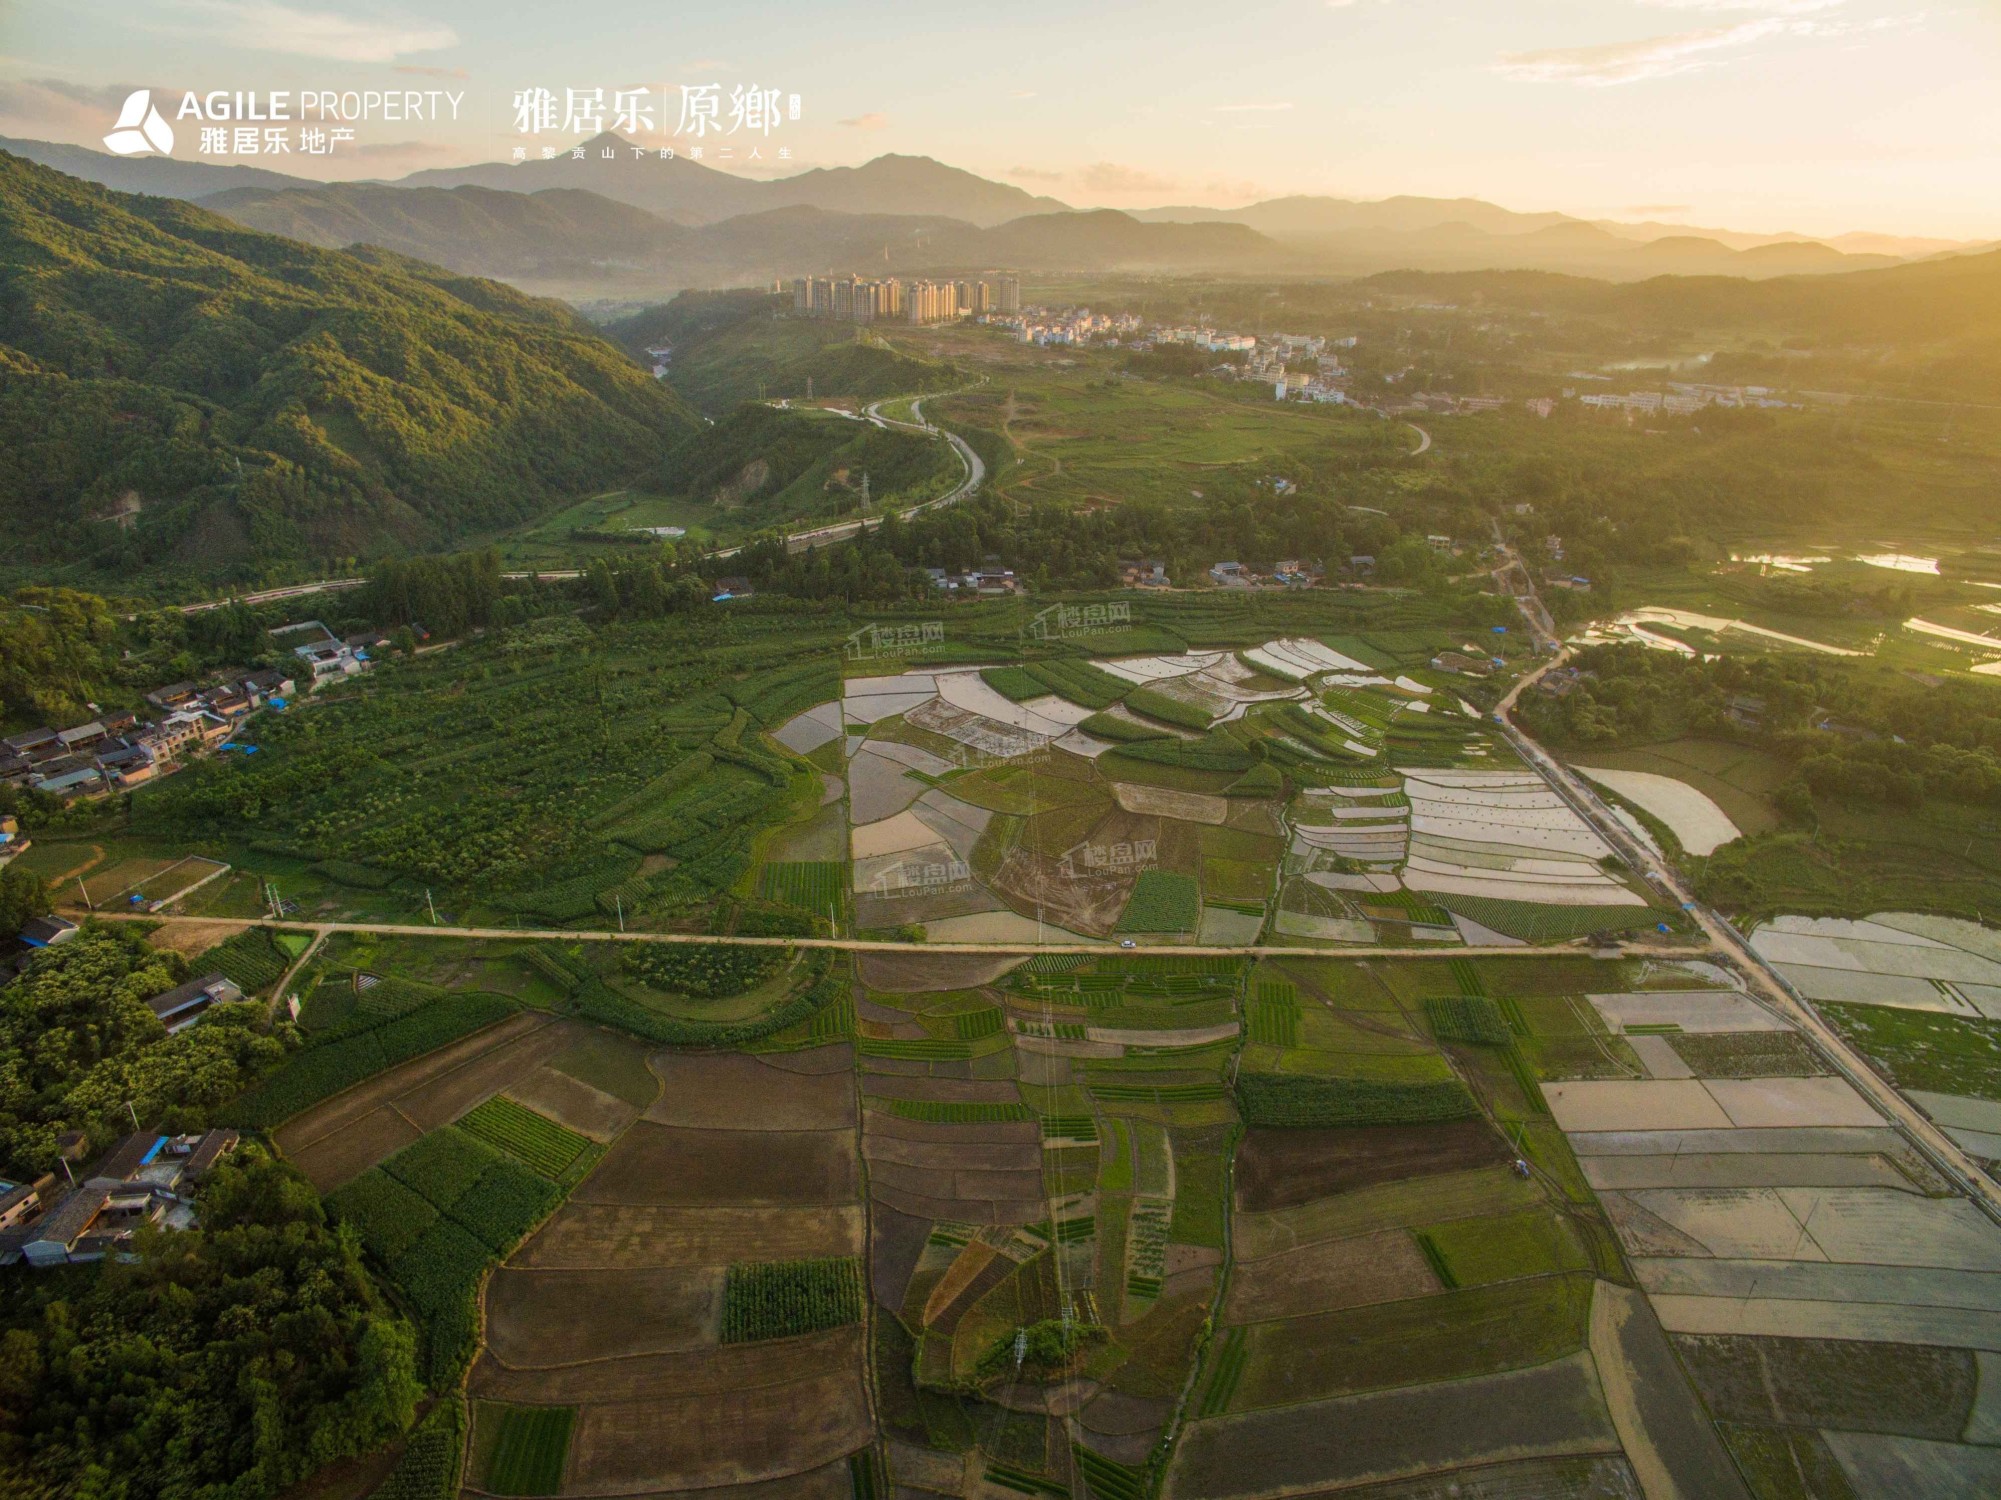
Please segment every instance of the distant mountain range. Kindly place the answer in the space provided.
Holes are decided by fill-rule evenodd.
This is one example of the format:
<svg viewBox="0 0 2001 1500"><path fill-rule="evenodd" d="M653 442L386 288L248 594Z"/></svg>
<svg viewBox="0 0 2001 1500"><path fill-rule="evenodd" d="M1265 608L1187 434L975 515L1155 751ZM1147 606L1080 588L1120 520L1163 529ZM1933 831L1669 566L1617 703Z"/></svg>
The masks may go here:
<svg viewBox="0 0 2001 1500"><path fill-rule="evenodd" d="M584 156L422 171L393 182L318 183L262 169L155 158L121 159L79 147L0 138L0 149L121 190L192 199L249 226L330 248L366 242L460 270L545 289L618 296L830 271L915 273L1004 267L1032 271L1169 271L1365 275L1388 271L1545 270L1627 281L1667 274L1757 278L1864 270L1983 247L1858 232L1835 241L1516 212L1479 200L1403 196L1367 202L1308 196L1278 198L1233 211L1176 205L1133 212L1083 210L922 157L886 155L855 168L818 168L770 181L742 177L681 157L666 161L608 133L584 144Z"/></svg>

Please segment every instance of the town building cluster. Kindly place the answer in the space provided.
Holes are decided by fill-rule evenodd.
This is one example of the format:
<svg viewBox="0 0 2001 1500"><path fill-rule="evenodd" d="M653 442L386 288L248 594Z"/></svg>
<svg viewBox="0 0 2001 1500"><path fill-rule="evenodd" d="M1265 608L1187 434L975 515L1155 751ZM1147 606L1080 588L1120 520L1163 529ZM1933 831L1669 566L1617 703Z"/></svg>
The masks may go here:
<svg viewBox="0 0 2001 1500"><path fill-rule="evenodd" d="M791 283L794 312L809 316L860 323L901 321L916 324L950 321L964 316L1016 312L1020 306L1019 279L1004 275L974 280L872 279L851 276L796 278Z"/></svg>
<svg viewBox="0 0 2001 1500"><path fill-rule="evenodd" d="M1023 310L990 314L980 320L987 325L1007 330L1018 342L1040 346L1086 345L1096 343L1116 345L1140 331L1141 321L1135 314L1096 314L1089 308L1062 308L1031 307Z"/></svg>
<svg viewBox="0 0 2001 1500"><path fill-rule="evenodd" d="M308 691L367 669L370 649L384 643L380 632L370 631L343 638L315 619L277 628L270 635L289 648L296 667L272 667L204 682L183 681L166 684L144 695L148 711L116 710L65 728L39 727L0 739L0 782L73 801L130 790L228 741L236 725L255 709L284 709L302 679ZM19 840L0 839L0 864L25 847Z"/></svg>

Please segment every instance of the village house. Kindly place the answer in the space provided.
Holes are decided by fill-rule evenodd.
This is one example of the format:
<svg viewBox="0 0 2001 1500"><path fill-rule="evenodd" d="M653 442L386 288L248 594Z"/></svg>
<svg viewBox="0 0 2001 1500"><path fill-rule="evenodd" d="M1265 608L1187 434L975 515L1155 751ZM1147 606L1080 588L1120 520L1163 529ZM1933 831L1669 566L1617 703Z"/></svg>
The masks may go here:
<svg viewBox="0 0 2001 1500"><path fill-rule="evenodd" d="M190 681L181 681L162 686L147 694L146 701L163 712L171 712L192 702L199 694L198 685Z"/></svg>
<svg viewBox="0 0 2001 1500"><path fill-rule="evenodd" d="M178 1230L190 1227L195 1221L193 1190L221 1158L238 1144L237 1131L223 1129L172 1137L145 1131L125 1138L94 1167L85 1182L39 1214L11 1228L0 1229L0 1266L22 1260L37 1268L129 1255L133 1238L147 1224ZM47 1193L37 1192L38 1201L46 1201Z"/></svg>
<svg viewBox="0 0 2001 1500"><path fill-rule="evenodd" d="M197 1023L212 1005L237 1002L244 998L244 991L220 972L212 972L153 997L148 1002L149 1007L171 1035Z"/></svg>
<svg viewBox="0 0 2001 1500"><path fill-rule="evenodd" d="M1219 587L1245 588L1254 586L1257 576L1238 561L1219 561L1208 570L1211 581Z"/></svg>
<svg viewBox="0 0 2001 1500"><path fill-rule="evenodd" d="M19 936L20 943L32 949L51 947L66 941L73 937L78 929L75 924L59 916L50 915L31 919L22 926Z"/></svg>
<svg viewBox="0 0 2001 1500"><path fill-rule="evenodd" d="M294 656L308 667L310 687L315 690L326 681L344 679L367 669L371 663L364 650L358 650L336 635L320 620L308 620L275 628L269 633L276 638L303 632L313 632L307 640L291 647Z"/></svg>
<svg viewBox="0 0 2001 1500"><path fill-rule="evenodd" d="M149 750L157 761L179 759L199 750L213 747L228 736L232 727L227 720L206 710L174 712L143 733L139 743Z"/></svg>
<svg viewBox="0 0 2001 1500"><path fill-rule="evenodd" d="M1136 559L1122 558L1117 561L1122 586L1134 588L1163 588L1172 586L1164 561L1156 558Z"/></svg>
<svg viewBox="0 0 2001 1500"><path fill-rule="evenodd" d="M119 738L98 746L95 759L114 789L125 789L150 781L157 772L157 763L151 751L135 741Z"/></svg>
<svg viewBox="0 0 2001 1500"><path fill-rule="evenodd" d="M1462 674L1483 677L1491 674L1492 666L1488 659L1458 651L1447 650L1432 658L1430 664L1434 670L1456 672Z"/></svg>
<svg viewBox="0 0 2001 1500"><path fill-rule="evenodd" d="M88 757L79 757L84 763L79 765L62 762L51 762L49 770L34 776L28 781L31 789L69 801L103 794L107 789L103 771Z"/></svg>
<svg viewBox="0 0 2001 1500"><path fill-rule="evenodd" d="M62 746L55 731L42 727L0 739L0 748L32 764L62 754Z"/></svg>

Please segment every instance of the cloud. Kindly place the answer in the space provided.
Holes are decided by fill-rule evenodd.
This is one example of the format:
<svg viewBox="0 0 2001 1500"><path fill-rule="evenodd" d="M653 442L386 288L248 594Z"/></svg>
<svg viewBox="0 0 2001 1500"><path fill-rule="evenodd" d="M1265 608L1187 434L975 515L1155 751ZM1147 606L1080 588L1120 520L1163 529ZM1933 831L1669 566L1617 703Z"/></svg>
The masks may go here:
<svg viewBox="0 0 2001 1500"><path fill-rule="evenodd" d="M0 80L0 121L10 132L39 138L60 139L79 137L94 148L115 119L123 102L137 88L150 86L161 99L177 98L181 91L130 82L90 85L49 78Z"/></svg>
<svg viewBox="0 0 2001 1500"><path fill-rule="evenodd" d="M1017 90L1012 93L1011 97L1018 99L1031 99L1037 97L1037 91L1033 90Z"/></svg>
<svg viewBox="0 0 2001 1500"><path fill-rule="evenodd" d="M1295 107L1291 101L1273 101L1267 102L1243 103L1211 106L1215 113L1264 113L1290 111Z"/></svg>
<svg viewBox="0 0 2001 1500"><path fill-rule="evenodd" d="M1846 20L1824 13L1840 7L1846 0L1640 0L1644 4L1663 9L1755 15L1755 19L1623 42L1502 54L1496 63L1497 72L1528 82L1569 82L1590 86L1608 86L1670 76L1719 65L1724 54L1776 37L1842 40L1888 31L1925 27L1930 15L1925 10L1867 20Z"/></svg>
<svg viewBox="0 0 2001 1500"><path fill-rule="evenodd" d="M888 126L891 122L886 114L872 111L863 113L856 116L837 120L838 125L866 131L878 130Z"/></svg>
<svg viewBox="0 0 2001 1500"><path fill-rule="evenodd" d="M1655 8L1718 13L1747 13L1771 15L1800 15L1839 8L1846 0L1637 0L1641 4Z"/></svg>
<svg viewBox="0 0 2001 1500"><path fill-rule="evenodd" d="M1232 179L1213 179L1202 184L1202 192L1206 197L1257 201L1274 196L1269 186L1250 180Z"/></svg>
<svg viewBox="0 0 2001 1500"><path fill-rule="evenodd" d="M435 66L402 64L396 66L391 70L399 74L451 79L466 79L471 76L466 69Z"/></svg>
<svg viewBox="0 0 2001 1500"><path fill-rule="evenodd" d="M401 19L388 16L362 17L293 8L273 0L178 0L177 8L202 19L197 27L154 26L154 30L183 35L197 35L209 44L218 41L237 48L353 62L387 63L409 53L432 51L458 44L459 36L448 26L420 19Z"/></svg>
<svg viewBox="0 0 2001 1500"><path fill-rule="evenodd" d="M732 65L724 60L712 58L696 60L687 64L690 69L709 70L729 70Z"/></svg>
<svg viewBox="0 0 2001 1500"><path fill-rule="evenodd" d="M1643 218L1649 218L1667 215L1679 215L1693 212L1693 206L1686 204L1641 204L1627 206L1617 211L1627 215Z"/></svg>
<svg viewBox="0 0 2001 1500"><path fill-rule="evenodd" d="M1022 165L1017 165L1007 169L1003 174L1008 177L1022 180L1051 183L1059 183L1065 180L1066 174L1056 171Z"/></svg>
<svg viewBox="0 0 2001 1500"><path fill-rule="evenodd" d="M1081 168L1073 176L1087 190L1098 193L1121 194L1157 193L1174 189L1178 184L1175 179L1154 174L1138 168L1100 160Z"/></svg>
<svg viewBox="0 0 2001 1500"><path fill-rule="evenodd" d="M1502 54L1496 66L1501 73L1525 82L1567 82L1590 86L1611 86L1676 75L1711 65L1715 53L1744 47L1790 29L1789 23L1769 18L1620 42Z"/></svg>

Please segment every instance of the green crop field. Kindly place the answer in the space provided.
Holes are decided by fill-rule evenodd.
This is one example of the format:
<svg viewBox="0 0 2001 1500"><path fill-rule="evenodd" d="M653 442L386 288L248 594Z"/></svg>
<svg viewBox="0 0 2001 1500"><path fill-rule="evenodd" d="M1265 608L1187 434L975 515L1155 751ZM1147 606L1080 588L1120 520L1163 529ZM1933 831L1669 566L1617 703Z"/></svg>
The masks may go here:
<svg viewBox="0 0 2001 1500"><path fill-rule="evenodd" d="M545 1177L559 1181L591 1143L585 1137L508 1098L496 1095L477 1106L458 1122L459 1128L487 1143L508 1152Z"/></svg>
<svg viewBox="0 0 2001 1500"><path fill-rule="evenodd" d="M862 1286L858 1263L850 1257L815 1260L734 1264L729 1267L724 1286L721 1338L727 1344L797 1336L858 1321L862 1314Z"/></svg>
<svg viewBox="0 0 2001 1500"><path fill-rule="evenodd" d="M1201 888L1193 877L1159 870L1147 870L1141 874L1130 900L1120 917L1117 931L1131 933L1168 933L1193 931L1200 919Z"/></svg>
<svg viewBox="0 0 2001 1500"><path fill-rule="evenodd" d="M1236 1082L1237 1103L1247 1124L1278 1127L1315 1128L1350 1125L1416 1124L1466 1118L1477 1112L1474 1101L1458 1081L1399 1082L1360 1078L1333 1079L1243 1072Z"/></svg>
<svg viewBox="0 0 2001 1500"><path fill-rule="evenodd" d="M554 1496L561 1491L575 1409L567 1406L539 1407L506 1406L482 1402L477 1409L475 1420L486 1462L481 1488L494 1495L529 1497Z"/></svg>
<svg viewBox="0 0 2001 1500"><path fill-rule="evenodd" d="M793 906L818 915L839 911L845 903L848 866L836 861L788 861L769 863L760 868L758 879L758 895L763 899Z"/></svg>

